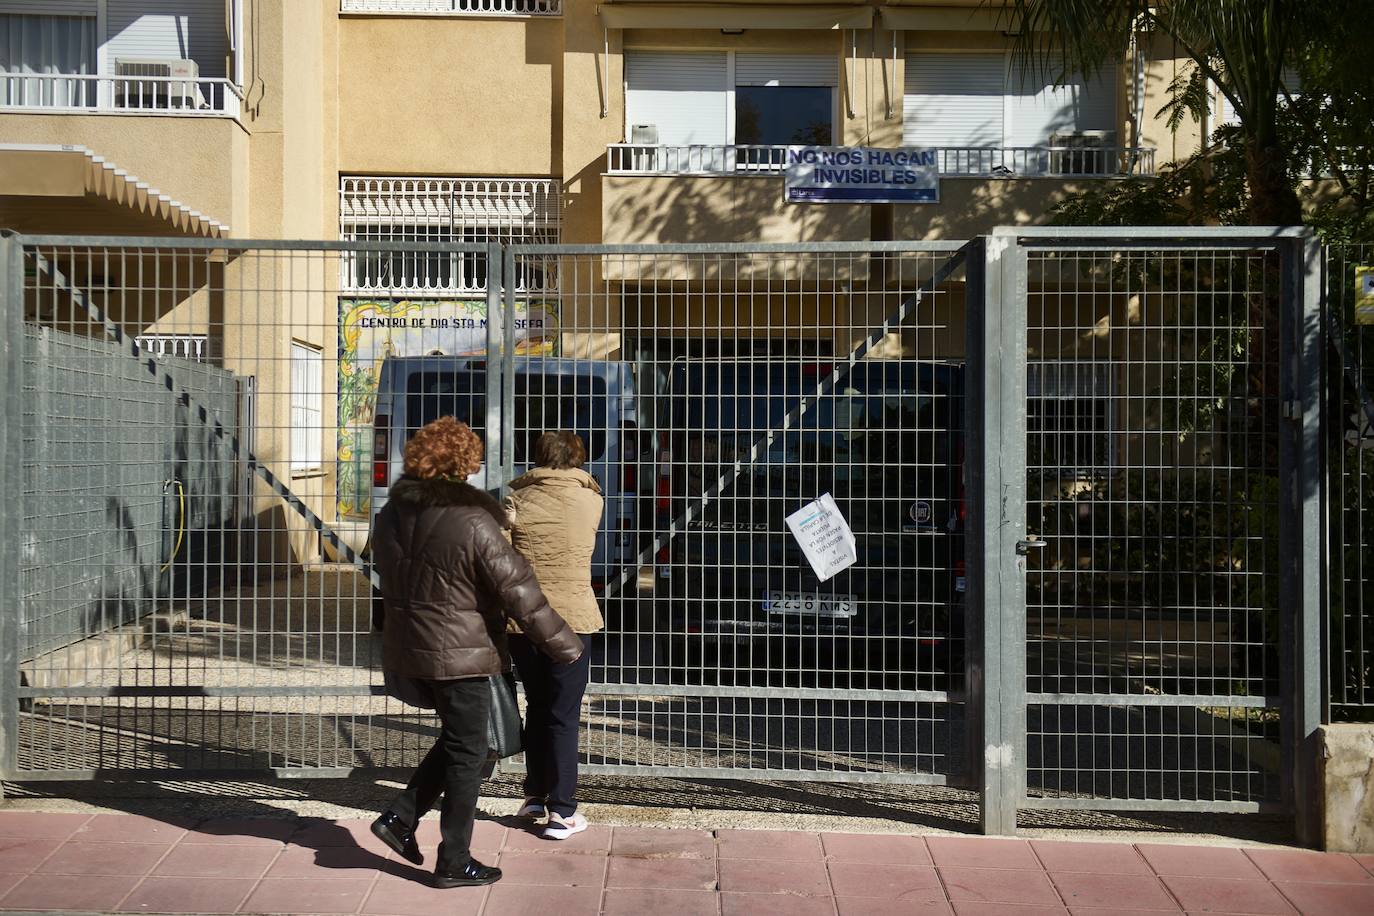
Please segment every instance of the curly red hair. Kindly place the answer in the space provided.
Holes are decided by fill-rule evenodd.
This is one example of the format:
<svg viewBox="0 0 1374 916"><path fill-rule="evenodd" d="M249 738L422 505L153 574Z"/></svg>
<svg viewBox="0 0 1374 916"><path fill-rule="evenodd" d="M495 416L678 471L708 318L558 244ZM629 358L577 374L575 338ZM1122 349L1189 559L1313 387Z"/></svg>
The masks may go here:
<svg viewBox="0 0 1374 916"><path fill-rule="evenodd" d="M464 480L479 469L484 457L484 448L480 439L467 424L445 415L418 430L404 447L404 474L418 479L449 478Z"/></svg>

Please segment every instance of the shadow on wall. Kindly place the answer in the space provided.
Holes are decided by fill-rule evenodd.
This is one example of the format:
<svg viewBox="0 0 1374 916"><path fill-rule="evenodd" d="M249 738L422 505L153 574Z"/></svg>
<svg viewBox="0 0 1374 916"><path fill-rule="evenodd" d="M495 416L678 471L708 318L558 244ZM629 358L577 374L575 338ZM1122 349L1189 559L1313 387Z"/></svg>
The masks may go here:
<svg viewBox="0 0 1374 916"><path fill-rule="evenodd" d="M604 195L603 234L607 243L768 242L806 241L963 240L991 232L996 226L1048 224L1053 205L1084 188L1076 182L1051 179L942 178L940 203L891 205L891 221L885 216L886 205L784 202L781 176L605 176L601 177Z"/></svg>

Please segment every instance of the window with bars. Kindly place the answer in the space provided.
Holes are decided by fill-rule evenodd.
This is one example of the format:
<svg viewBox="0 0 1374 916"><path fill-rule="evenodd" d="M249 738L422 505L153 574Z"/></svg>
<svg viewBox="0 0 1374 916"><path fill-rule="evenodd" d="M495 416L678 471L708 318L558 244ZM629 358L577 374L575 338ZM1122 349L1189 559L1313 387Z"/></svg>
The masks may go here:
<svg viewBox="0 0 1374 916"><path fill-rule="evenodd" d="M341 183L341 227L343 240L369 242L407 242L482 245L489 243L556 243L559 239L560 192L553 179L404 179L345 177ZM362 249L345 258L345 290L397 294L485 293L487 283L486 254L482 251L383 251ZM516 276L517 291L551 292L557 279L544 271L528 268Z"/></svg>
<svg viewBox="0 0 1374 916"><path fill-rule="evenodd" d="M293 472L317 470L323 465L321 445L323 432L322 418L323 382L321 349L293 341L291 348L291 383L290 406L291 432L291 468Z"/></svg>
<svg viewBox="0 0 1374 916"><path fill-rule="evenodd" d="M1090 478L1110 472L1116 459L1113 435L1115 379L1111 363L1083 361L1037 361L1028 363L1027 429L1028 437L1027 465L1033 470L1048 475L1077 478Z"/></svg>

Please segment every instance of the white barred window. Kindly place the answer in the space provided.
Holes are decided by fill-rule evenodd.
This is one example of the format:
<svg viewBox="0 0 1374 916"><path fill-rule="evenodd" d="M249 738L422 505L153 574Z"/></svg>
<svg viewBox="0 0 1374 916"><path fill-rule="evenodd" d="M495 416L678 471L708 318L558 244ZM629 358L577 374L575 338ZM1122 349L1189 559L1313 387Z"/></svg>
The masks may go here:
<svg viewBox="0 0 1374 916"><path fill-rule="evenodd" d="M1114 404L1116 392L1114 365L1108 362L1043 360L1027 362L1027 399L1028 465L1045 474L1084 479L1111 472L1116 466L1116 449L1114 443Z"/></svg>
<svg viewBox="0 0 1374 916"><path fill-rule="evenodd" d="M424 15L429 14L467 15L476 16L556 16L562 13L562 0L341 0L340 7L341 12Z"/></svg>
<svg viewBox="0 0 1374 916"><path fill-rule="evenodd" d="M496 178L422 179L344 177L341 182L341 234L344 241L366 241L485 244L492 242L511 244L557 243L559 239L560 195L558 184L552 179L500 179ZM360 252L345 258L344 287L350 291L383 291L395 294L482 293L488 284L485 252ZM540 271L515 277L518 291L550 292L557 279Z"/></svg>

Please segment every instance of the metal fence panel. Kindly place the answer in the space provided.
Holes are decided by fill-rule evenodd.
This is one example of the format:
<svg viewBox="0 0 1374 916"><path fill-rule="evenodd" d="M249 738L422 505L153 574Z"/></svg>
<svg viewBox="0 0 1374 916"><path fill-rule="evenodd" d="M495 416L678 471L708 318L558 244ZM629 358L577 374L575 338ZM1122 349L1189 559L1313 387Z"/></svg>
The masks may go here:
<svg viewBox="0 0 1374 916"><path fill-rule="evenodd" d="M537 434L556 425L583 436L606 502L592 570L607 616L607 631L593 641L593 684L581 743L588 771L940 783L964 781L962 685L962 466L964 398L961 245L879 244L789 246L512 247L512 275L557 279L557 297L507 288L506 402L502 458L507 482L529 468ZM829 492L855 533L857 563L832 578L819 578L803 558L784 518Z"/></svg>
<svg viewBox="0 0 1374 916"><path fill-rule="evenodd" d="M1365 276L1374 276L1374 245L1332 245L1326 252L1326 322L1331 349L1328 354L1324 416L1328 498L1326 513L1329 614L1326 651L1329 692L1329 719L1333 721L1374 721L1374 394L1374 317L1366 308L1363 317L1356 314Z"/></svg>
<svg viewBox="0 0 1374 916"><path fill-rule="evenodd" d="M5 746L14 750L7 776L25 779L145 773L186 776L269 771L294 775L341 775L355 768L412 765L432 741L431 719L382 695L378 637L371 630L372 583L364 552L374 496L373 411L386 340L413 346L438 318L470 348L485 349L484 302L461 296L415 300L408 292L350 288L350 277L389 275L407 291L406 266L444 258L467 264L489 257L486 246L23 238L22 286L7 297L6 315L23 323L24 406L14 428L21 432L21 613L6 625L23 679Z"/></svg>
<svg viewBox="0 0 1374 916"><path fill-rule="evenodd" d="M48 461L25 463L23 491L29 497L21 571L20 650L24 657L54 659L54 650L132 622L141 607L163 591L187 531L221 531L235 522L237 472L222 443L153 377L109 340L74 335L48 327L29 326L25 331L23 427L30 435L24 446L27 454L48 456ZM216 410L237 433L238 385L230 372L168 356L160 361L177 386ZM46 672L26 668L30 681ZM196 549L218 549L207 541Z"/></svg>
<svg viewBox="0 0 1374 916"><path fill-rule="evenodd" d="M528 464L533 436L563 426L583 433L608 499L596 573L610 626L594 643L596 681L585 719L584 755L592 770L940 783L961 781L961 485L963 385L959 244L716 247L640 250L397 243L309 243L26 238L23 290L9 298L7 315L22 314L27 393L21 422L24 514L19 539L31 545L23 605L32 630L23 647L11 778L60 778L101 773L338 775L359 767L412 765L433 737L432 719L382 696L365 541L410 432L440 414L470 421L487 440L487 485L495 489ZM842 503L863 554L856 569L822 585L801 565L780 518L826 490ZM417 291L411 272L460 263L463 288ZM780 630L735 653L749 611ZM704 616L706 582L720 628L709 636L680 615ZM489 279L480 296L469 288L472 275Z"/></svg>

